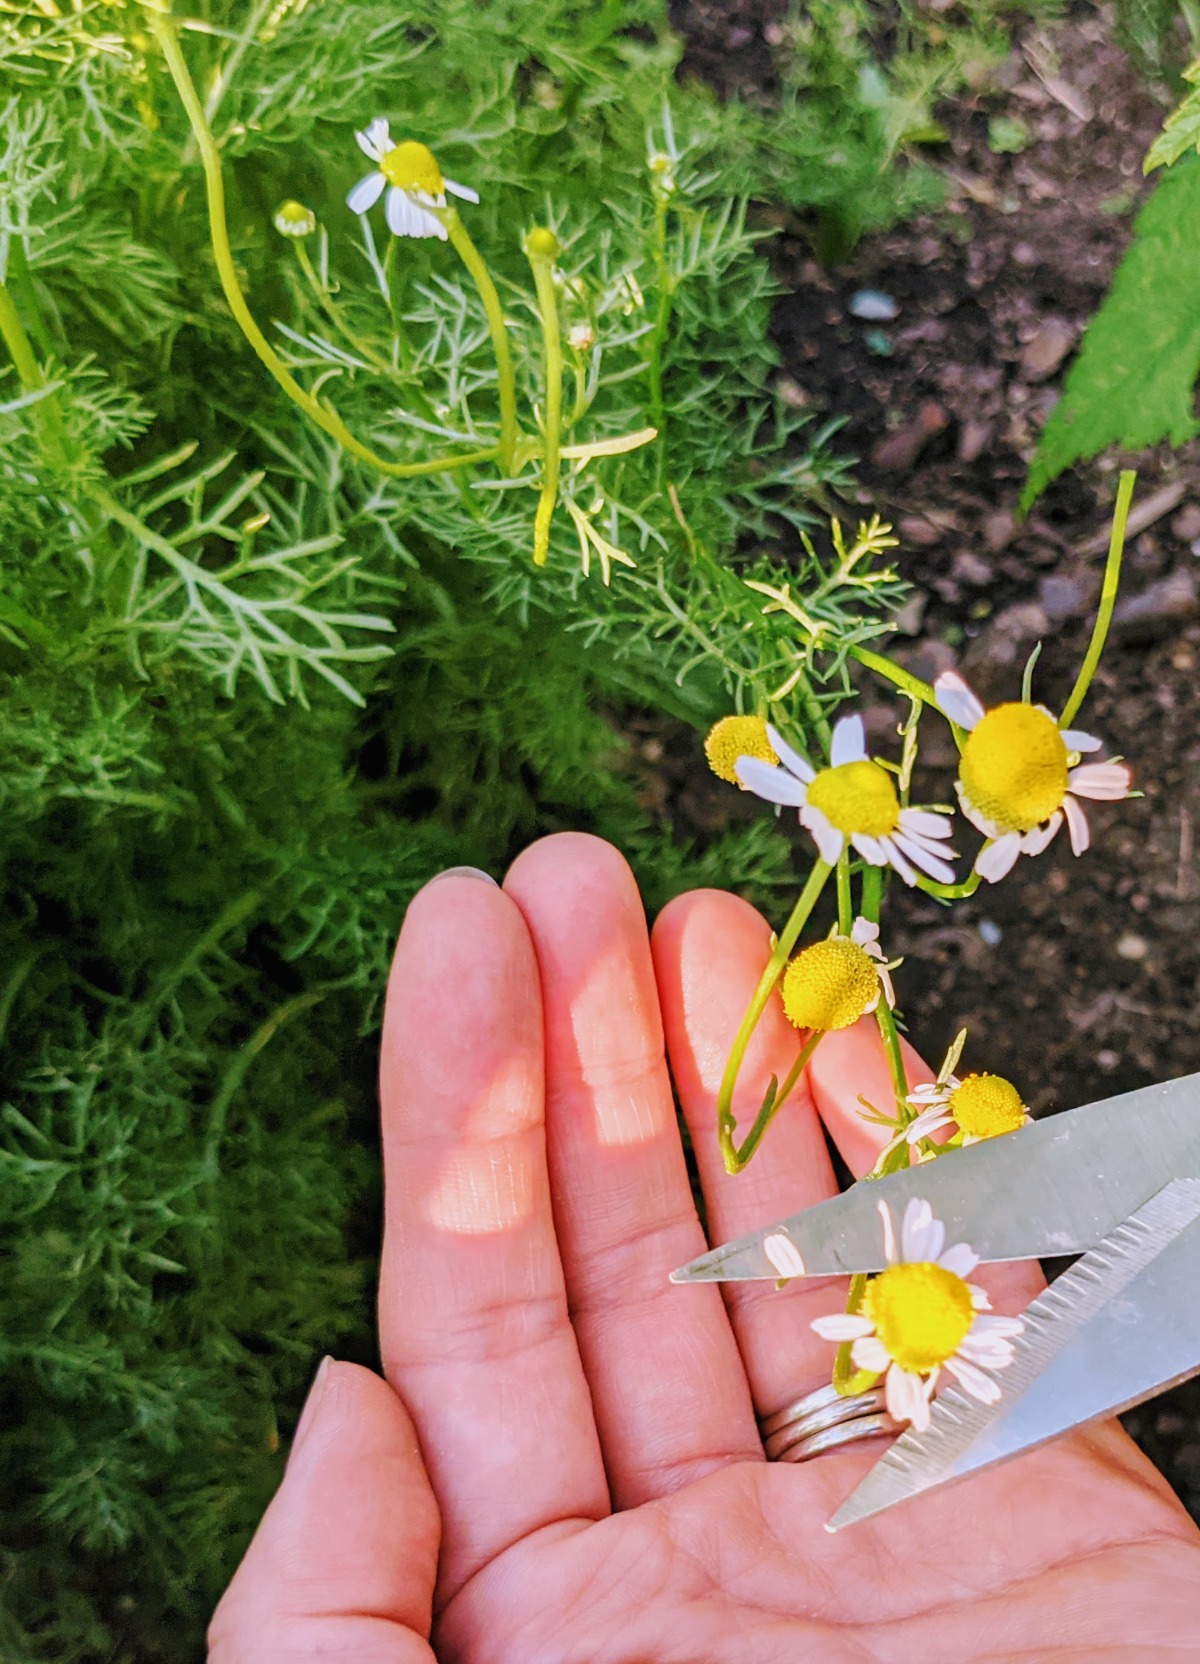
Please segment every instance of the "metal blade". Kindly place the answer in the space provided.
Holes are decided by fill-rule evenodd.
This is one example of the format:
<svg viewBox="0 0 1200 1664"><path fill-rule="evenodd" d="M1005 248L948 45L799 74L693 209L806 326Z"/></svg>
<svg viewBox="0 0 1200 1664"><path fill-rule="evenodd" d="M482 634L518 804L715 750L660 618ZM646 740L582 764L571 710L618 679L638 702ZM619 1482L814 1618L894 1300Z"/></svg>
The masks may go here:
<svg viewBox="0 0 1200 1664"><path fill-rule="evenodd" d="M839 1530L928 1490L1028 1450L1089 1421L1126 1409L1200 1371L1200 1304L1194 1296L1200 1284L1200 1179L1172 1182L1060 1278L1025 1311L1026 1330L1016 1339L1013 1364L995 1375L1004 1393L998 1404L985 1406L953 1385L933 1402L930 1426L922 1433L907 1431L879 1461L828 1523L828 1530Z"/></svg>
<svg viewBox="0 0 1200 1664"><path fill-rule="evenodd" d="M923 1198L945 1225L949 1242L966 1242L986 1261L1078 1254L1097 1243L1175 1177L1200 1176L1200 1073L1069 1111L879 1180L857 1184L844 1194L712 1250L670 1274L674 1283L779 1278L782 1273L779 1242L773 1260L762 1249L767 1237L782 1238L789 1275L819 1275L883 1269L884 1260L878 1203L887 1200L898 1223L910 1197Z"/></svg>

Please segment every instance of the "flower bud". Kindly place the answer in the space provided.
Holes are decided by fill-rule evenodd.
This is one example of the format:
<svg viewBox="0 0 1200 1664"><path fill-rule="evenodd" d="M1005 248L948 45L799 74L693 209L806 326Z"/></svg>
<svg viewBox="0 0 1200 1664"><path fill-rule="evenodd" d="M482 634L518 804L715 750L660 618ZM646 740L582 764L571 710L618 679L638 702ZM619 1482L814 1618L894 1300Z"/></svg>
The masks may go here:
<svg viewBox="0 0 1200 1664"><path fill-rule="evenodd" d="M525 250L528 258L555 260L561 251L561 245L557 236L551 229L544 227L535 227L525 235Z"/></svg>
<svg viewBox="0 0 1200 1664"><path fill-rule="evenodd" d="M317 222L315 212L295 200L287 200L277 210L274 217L274 226L279 233L285 236L298 239L303 239L315 231Z"/></svg>

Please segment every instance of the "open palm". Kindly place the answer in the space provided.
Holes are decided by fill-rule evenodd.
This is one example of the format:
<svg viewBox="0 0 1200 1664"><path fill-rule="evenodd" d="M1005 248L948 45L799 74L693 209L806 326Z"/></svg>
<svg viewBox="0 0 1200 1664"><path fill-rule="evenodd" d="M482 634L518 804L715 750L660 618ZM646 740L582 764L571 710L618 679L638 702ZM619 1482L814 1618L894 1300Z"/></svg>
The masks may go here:
<svg viewBox="0 0 1200 1664"><path fill-rule="evenodd" d="M711 1241L720 1241L834 1193L824 1128L855 1172L872 1165L881 1134L858 1115L858 1097L887 1102L887 1071L871 1022L822 1041L805 1082L743 1175L726 1176L715 1147L713 1102L728 1045L767 954L768 927L745 903L717 891L679 897L657 921L652 956L637 890L621 857L593 838L562 834L525 852L500 890L471 877L445 877L418 895L405 921L390 984L381 1069L387 1196L379 1322L387 1382L351 1364L329 1364L311 1393L284 1482L211 1625L211 1664L295 1664L315 1658L359 1664L755 1664L1129 1664L1200 1657L1200 1536L1162 1480L1114 1423L1094 1428L833 1538L822 1526L880 1450L869 1446L796 1466L766 1463L754 1420L827 1379L832 1349L810 1332L810 1318L842 1306L837 1281L732 1287L669 1285L666 1274L707 1246L689 1185L663 1053L663 1038L700 1169ZM736 1106L743 1124L795 1056L796 1035L772 1008L755 1035ZM1020 1311L1041 1284L1035 1266L981 1271L997 1310ZM909 1053L913 1082L929 1072Z"/></svg>

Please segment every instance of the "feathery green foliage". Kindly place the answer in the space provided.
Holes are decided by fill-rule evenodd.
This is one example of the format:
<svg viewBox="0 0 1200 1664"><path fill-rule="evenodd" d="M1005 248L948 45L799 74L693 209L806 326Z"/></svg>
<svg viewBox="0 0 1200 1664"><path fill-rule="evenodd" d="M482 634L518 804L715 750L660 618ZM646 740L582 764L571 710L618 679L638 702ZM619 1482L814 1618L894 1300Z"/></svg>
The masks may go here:
<svg viewBox="0 0 1200 1664"><path fill-rule="evenodd" d="M342 206L360 163L351 131L387 111L482 195L468 222L501 289L529 453L511 480L488 468L401 481L362 467L283 396L248 348L216 286L196 144L144 13L86 3L9 7L0 41L0 326L14 366L0 380L0 861L0 1261L3 1265L0 1656L16 1664L195 1656L204 1619L274 1485L303 1384L323 1348L368 1358L379 1199L374 1153L373 1038L391 942L409 895L442 864L500 865L523 840L566 824L604 833L628 848L653 906L686 883L727 878L763 898L786 877L786 847L763 822L690 850L642 811L613 716L634 703L702 724L737 700L818 728L846 688L848 655L881 633L898 590L879 530L824 554L808 538L848 465L771 393L770 273L757 248L756 203L799 212L831 249L934 195L932 175L901 160L933 97L997 31L933 47L914 22L886 70L871 51L867 12L817 0L788 34L778 106L751 109L672 82L680 51L657 0L374 0L204 4L183 29L183 47L221 153L236 274L273 346L358 435L397 462L496 432L497 376L481 299L444 247L376 240ZM568 348L565 442L596 443L655 425L659 439L627 454L565 459L544 572L529 563L545 393L542 323L515 228L542 220L558 229L561 323L588 325L595 344ZM279 201L301 195L322 222L303 257L271 228ZM667 206L647 169L647 136L675 173Z"/></svg>

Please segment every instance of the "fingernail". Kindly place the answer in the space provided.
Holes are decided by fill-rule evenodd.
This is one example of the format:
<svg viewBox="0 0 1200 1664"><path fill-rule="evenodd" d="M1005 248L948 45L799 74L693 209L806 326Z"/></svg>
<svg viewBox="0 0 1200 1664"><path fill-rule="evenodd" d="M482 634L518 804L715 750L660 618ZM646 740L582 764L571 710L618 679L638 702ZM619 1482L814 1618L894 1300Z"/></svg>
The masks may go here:
<svg viewBox="0 0 1200 1664"><path fill-rule="evenodd" d="M322 1360L316 1372L294 1434L288 1458L289 1465L296 1455L311 1429L326 1388L332 1357L327 1355Z"/></svg>
<svg viewBox="0 0 1200 1664"><path fill-rule="evenodd" d="M436 875L430 882L436 882L442 879L453 877L467 877L481 880L499 888L497 881L489 873L473 866L461 865L446 869Z"/></svg>

